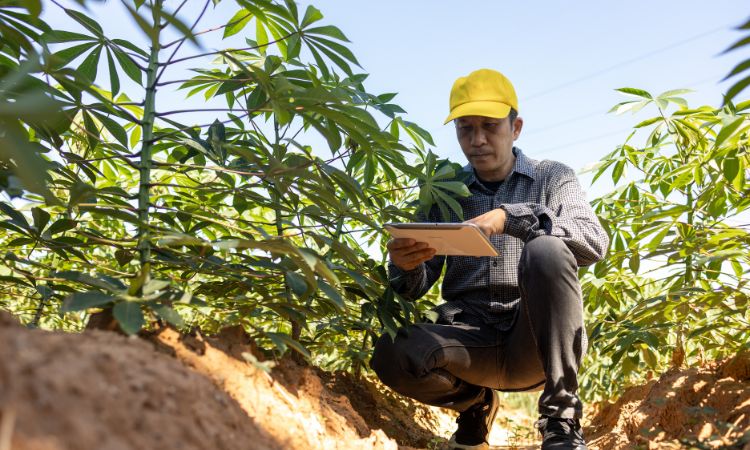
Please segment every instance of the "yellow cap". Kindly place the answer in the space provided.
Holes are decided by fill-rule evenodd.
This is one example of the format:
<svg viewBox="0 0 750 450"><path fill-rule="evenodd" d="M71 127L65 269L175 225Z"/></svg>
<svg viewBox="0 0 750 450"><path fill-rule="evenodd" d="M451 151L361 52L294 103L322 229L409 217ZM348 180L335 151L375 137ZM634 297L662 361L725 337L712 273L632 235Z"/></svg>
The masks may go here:
<svg viewBox="0 0 750 450"><path fill-rule="evenodd" d="M462 116L482 116L496 118L506 118L512 108L518 111L518 100L513 85L504 75L497 71L489 69L480 69L471 73L466 77L459 78L454 82L450 95L450 113L444 123L448 122Z"/></svg>

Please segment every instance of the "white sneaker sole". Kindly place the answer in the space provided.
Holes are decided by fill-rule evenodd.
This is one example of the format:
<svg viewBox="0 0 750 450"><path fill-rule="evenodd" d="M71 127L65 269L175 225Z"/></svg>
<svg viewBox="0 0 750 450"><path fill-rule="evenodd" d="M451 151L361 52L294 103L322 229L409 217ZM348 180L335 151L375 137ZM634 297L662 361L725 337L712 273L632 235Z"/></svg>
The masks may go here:
<svg viewBox="0 0 750 450"><path fill-rule="evenodd" d="M455 442L455 436L451 436L451 438L448 444L448 449L453 450L489 450L489 444L485 442L480 444L474 445L466 445Z"/></svg>

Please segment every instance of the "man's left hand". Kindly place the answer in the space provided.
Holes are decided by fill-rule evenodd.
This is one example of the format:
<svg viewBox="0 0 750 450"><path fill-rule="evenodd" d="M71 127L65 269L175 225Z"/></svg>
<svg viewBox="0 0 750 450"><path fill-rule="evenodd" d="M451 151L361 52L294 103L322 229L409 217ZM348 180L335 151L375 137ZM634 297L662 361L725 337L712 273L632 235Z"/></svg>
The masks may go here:
<svg viewBox="0 0 750 450"><path fill-rule="evenodd" d="M478 226L485 235L490 236L496 234L501 234L504 232L506 219L506 214L505 210L498 208L469 220L465 221L465 223L472 223Z"/></svg>

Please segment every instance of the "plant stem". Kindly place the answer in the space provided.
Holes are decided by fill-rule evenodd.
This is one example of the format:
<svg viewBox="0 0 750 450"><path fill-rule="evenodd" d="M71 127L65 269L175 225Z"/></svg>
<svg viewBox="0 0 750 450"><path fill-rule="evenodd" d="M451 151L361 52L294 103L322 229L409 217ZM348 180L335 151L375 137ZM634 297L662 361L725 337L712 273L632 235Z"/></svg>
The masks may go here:
<svg viewBox="0 0 750 450"><path fill-rule="evenodd" d="M275 183L272 183L273 189L270 191L274 213L277 235L281 237L284 233L282 212L280 207L281 197ZM273 156L278 160L282 160L284 155L280 143L281 138L279 132L279 126L278 122L274 117L274 125L275 141L273 145ZM291 338L298 341L301 335L301 325L298 321L291 319ZM291 300L292 293L285 272L284 277L286 297ZM303 362L298 353L294 352L292 357L297 363Z"/></svg>
<svg viewBox="0 0 750 450"><path fill-rule="evenodd" d="M150 256L151 248L149 227L148 226L150 197L151 156L153 131L156 113L155 109L156 85L156 72L159 65L159 28L162 0L155 0L152 10L154 25L157 31L151 45L149 60L147 71L146 91L144 107L142 146L140 154L140 173L138 203L138 217L139 221L137 234L141 275L144 285L150 278Z"/></svg>

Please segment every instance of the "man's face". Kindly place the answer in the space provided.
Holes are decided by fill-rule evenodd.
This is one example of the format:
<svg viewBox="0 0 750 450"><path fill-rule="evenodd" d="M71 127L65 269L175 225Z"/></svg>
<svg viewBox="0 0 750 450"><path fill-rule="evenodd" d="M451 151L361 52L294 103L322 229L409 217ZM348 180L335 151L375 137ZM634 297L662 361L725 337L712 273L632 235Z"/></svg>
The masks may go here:
<svg viewBox="0 0 750 450"><path fill-rule="evenodd" d="M468 161L482 179L488 181L494 181L498 174L503 173L503 169L512 166L513 156L512 151L513 143L520 133L522 125L522 119L517 117L512 127L509 118L499 119L481 116L466 116L456 119L455 123L458 141Z"/></svg>

